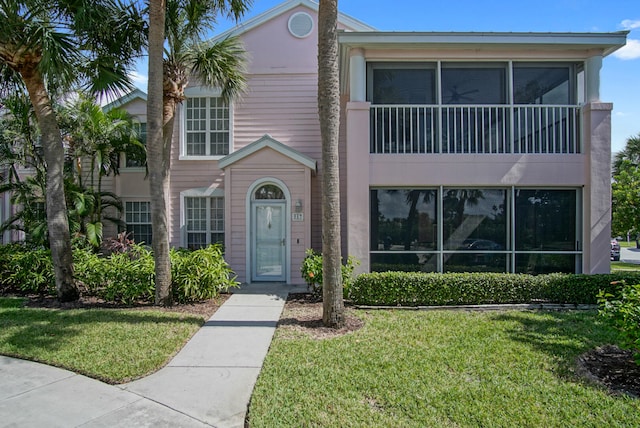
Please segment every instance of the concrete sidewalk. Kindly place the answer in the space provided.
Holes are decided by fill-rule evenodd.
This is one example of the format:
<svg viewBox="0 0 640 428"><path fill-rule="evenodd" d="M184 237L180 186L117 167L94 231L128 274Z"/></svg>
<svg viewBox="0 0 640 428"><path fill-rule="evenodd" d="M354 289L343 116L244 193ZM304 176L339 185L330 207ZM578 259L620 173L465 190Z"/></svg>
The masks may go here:
<svg viewBox="0 0 640 428"><path fill-rule="evenodd" d="M0 356L0 427L221 427L243 427L248 403L269 346L288 293L306 291L306 287L278 284L254 284L243 286L232 295L164 368L151 375L128 384L113 386L64 370L36 363Z"/></svg>

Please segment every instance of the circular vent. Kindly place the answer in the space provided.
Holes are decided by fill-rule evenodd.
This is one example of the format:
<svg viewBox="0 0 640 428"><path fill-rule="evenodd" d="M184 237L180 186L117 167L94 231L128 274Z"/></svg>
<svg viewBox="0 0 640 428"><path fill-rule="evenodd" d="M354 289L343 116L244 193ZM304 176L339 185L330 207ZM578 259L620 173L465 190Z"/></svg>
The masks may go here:
<svg viewBox="0 0 640 428"><path fill-rule="evenodd" d="M302 38L306 37L312 33L313 29L313 19L308 13L302 12L297 12L290 17L288 22L288 26L290 33L294 36L298 38Z"/></svg>

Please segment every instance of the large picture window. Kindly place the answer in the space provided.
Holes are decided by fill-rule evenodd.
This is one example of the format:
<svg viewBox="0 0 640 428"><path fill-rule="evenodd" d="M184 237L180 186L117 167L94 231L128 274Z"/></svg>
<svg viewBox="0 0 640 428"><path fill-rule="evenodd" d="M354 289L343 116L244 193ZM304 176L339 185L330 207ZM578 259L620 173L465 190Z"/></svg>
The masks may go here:
<svg viewBox="0 0 640 428"><path fill-rule="evenodd" d="M214 243L224 243L224 199L221 197L184 197L186 240L186 246L190 249L198 249Z"/></svg>
<svg viewBox="0 0 640 428"><path fill-rule="evenodd" d="M401 270L408 271L472 272L477 271L542 273L551 272L580 272L581 250L579 235L581 216L579 208L579 189L478 188L441 188L437 189L419 188L371 189L370 194L370 251L371 271Z"/></svg>
<svg viewBox="0 0 640 428"><path fill-rule="evenodd" d="M223 156L229 154L230 138L230 125L229 106L219 97L189 97L185 103L185 141L184 154L187 156L204 156L208 157Z"/></svg>

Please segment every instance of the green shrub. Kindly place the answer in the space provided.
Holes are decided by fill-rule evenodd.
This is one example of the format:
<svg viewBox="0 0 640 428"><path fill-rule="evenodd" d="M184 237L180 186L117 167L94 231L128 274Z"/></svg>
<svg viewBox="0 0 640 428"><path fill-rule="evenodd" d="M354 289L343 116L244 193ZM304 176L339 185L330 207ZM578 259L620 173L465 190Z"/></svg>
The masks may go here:
<svg viewBox="0 0 640 428"><path fill-rule="evenodd" d="M140 245L135 245L130 252L122 253L115 253L101 261L103 262L95 265L98 270L94 275L103 281L102 286L98 288L98 296L109 302L117 302L129 305L139 301L153 301L155 297L155 289L154 280L155 276L153 256L149 250Z"/></svg>
<svg viewBox="0 0 640 428"><path fill-rule="evenodd" d="M83 246L76 247L73 252L74 264L74 276L85 293L97 296L109 302L121 303L129 305L138 302L153 302L155 297L155 280L154 263L152 252L142 245L131 243L121 252L113 252L107 257L97 254L90 248ZM221 245L213 245L197 251L181 250L171 250L173 296L175 300L182 303L210 299L238 284L235 280L235 275L224 259ZM28 293L55 294L55 279L49 250L28 248L21 245L11 244L0 247L0 292L24 294Z"/></svg>
<svg viewBox="0 0 640 428"><path fill-rule="evenodd" d="M621 290L616 294L605 292L600 292L598 296L598 302L600 306L599 314L605 318L615 328L621 332L621 341L624 348L632 350L636 364L640 364L640 284L632 285L627 285L623 282L618 284L622 286Z"/></svg>
<svg viewBox="0 0 640 428"><path fill-rule="evenodd" d="M0 287L3 293L20 293L55 294L55 280L50 251L42 248L33 248L18 244L8 244L6 245L0 245Z"/></svg>
<svg viewBox="0 0 640 428"><path fill-rule="evenodd" d="M172 270L172 286L174 299L179 302L186 302L199 301L214 298L224 291L228 291L232 287L236 287L240 284L235 281L236 276L224 259L221 245L217 244L195 251L171 250Z"/></svg>
<svg viewBox="0 0 640 428"><path fill-rule="evenodd" d="M322 294L322 285L323 281L322 264L323 263L322 254L316 252L312 249L307 249L301 267L301 274L312 293L318 295ZM344 295L347 296L352 282L352 275L355 268L360 263L354 256L349 256L346 263L342 265L341 269L343 284Z"/></svg>
<svg viewBox="0 0 640 428"><path fill-rule="evenodd" d="M586 275L554 274L539 275L492 273L443 273L389 272L378 272L359 275L352 284L347 297L356 304L404 306L521 303L542 302L576 304L596 304L599 290L612 291L616 288L611 282L636 277L640 283L640 276L636 274Z"/></svg>

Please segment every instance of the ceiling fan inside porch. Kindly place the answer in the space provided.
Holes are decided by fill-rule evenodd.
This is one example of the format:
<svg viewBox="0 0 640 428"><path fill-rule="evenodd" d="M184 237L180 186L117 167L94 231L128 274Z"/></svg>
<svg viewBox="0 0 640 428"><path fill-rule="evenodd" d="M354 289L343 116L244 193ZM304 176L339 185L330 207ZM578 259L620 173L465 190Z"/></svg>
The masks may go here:
<svg viewBox="0 0 640 428"><path fill-rule="evenodd" d="M450 95L445 97L444 101L447 103L459 103L463 101L472 101L475 99L469 95L479 92L479 89L474 89L460 92L457 85L453 85L449 90Z"/></svg>

